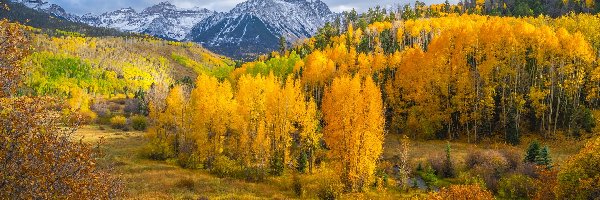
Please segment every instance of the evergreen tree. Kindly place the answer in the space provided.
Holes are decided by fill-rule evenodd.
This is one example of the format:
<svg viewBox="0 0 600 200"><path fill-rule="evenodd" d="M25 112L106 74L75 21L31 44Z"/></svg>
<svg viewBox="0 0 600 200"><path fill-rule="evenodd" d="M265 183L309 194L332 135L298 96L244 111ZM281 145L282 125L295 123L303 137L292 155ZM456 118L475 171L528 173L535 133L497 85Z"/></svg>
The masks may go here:
<svg viewBox="0 0 600 200"><path fill-rule="evenodd" d="M454 169L451 158L451 147L449 141L446 146L445 153L446 151L446 158L444 162L444 168L443 173L444 177L449 178L454 176Z"/></svg>
<svg viewBox="0 0 600 200"><path fill-rule="evenodd" d="M517 145L520 143L520 139L518 127L518 122L516 119L514 109L510 114L510 115L507 126L506 135L506 141L511 144L513 145Z"/></svg>
<svg viewBox="0 0 600 200"><path fill-rule="evenodd" d="M303 173L305 173L307 165L308 159L307 155L305 151L302 151L298 157L297 160L297 168L298 172Z"/></svg>
<svg viewBox="0 0 600 200"><path fill-rule="evenodd" d="M546 166L547 170L548 169L552 168L552 162L548 146L543 146L545 147L540 150L539 154L536 159L536 163L537 165Z"/></svg>
<svg viewBox="0 0 600 200"><path fill-rule="evenodd" d="M284 55L287 49L287 43L285 38L282 34L279 39L279 43L280 49L281 54Z"/></svg>
<svg viewBox="0 0 600 200"><path fill-rule="evenodd" d="M540 154L540 145L538 141L534 140L529 145L527 149L524 162L535 163L536 163L538 155Z"/></svg>

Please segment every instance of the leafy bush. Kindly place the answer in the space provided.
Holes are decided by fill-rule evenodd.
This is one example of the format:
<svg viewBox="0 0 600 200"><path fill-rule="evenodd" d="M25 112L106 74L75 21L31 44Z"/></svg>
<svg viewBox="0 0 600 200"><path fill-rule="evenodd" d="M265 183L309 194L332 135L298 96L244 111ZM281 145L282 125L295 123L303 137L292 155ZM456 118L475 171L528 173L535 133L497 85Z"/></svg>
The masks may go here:
<svg viewBox="0 0 600 200"><path fill-rule="evenodd" d="M114 129L122 129L126 127L127 123L127 119L125 117L121 116L114 116L116 117L112 117L110 120L111 127Z"/></svg>
<svg viewBox="0 0 600 200"><path fill-rule="evenodd" d="M508 161L502 154L495 150L487 150L483 151L475 151L467 155L466 161L467 167L473 174L478 176L484 179L487 187L493 191L496 191L498 182L501 177L506 173L510 171L510 166Z"/></svg>
<svg viewBox="0 0 600 200"><path fill-rule="evenodd" d="M224 177L235 177L241 171L241 167L233 160L226 156L217 156L212 164L211 172L219 177L223 178Z"/></svg>
<svg viewBox="0 0 600 200"><path fill-rule="evenodd" d="M434 169L430 166L426 166L423 171L417 171L418 175L429 185L436 185L438 180L438 178Z"/></svg>
<svg viewBox="0 0 600 200"><path fill-rule="evenodd" d="M48 108L54 104L49 98L38 98L20 97L18 98L0 98L0 131L1 135L0 144L0 199L117 199L122 192L121 184L117 177L112 176L109 171L96 165L98 153L92 146L82 142L73 142L72 131L76 130L73 124L63 123L62 115Z"/></svg>
<svg viewBox="0 0 600 200"><path fill-rule="evenodd" d="M139 131L143 131L147 129L148 123L147 118L144 116L139 115L135 115L130 118L132 128L135 130Z"/></svg>
<svg viewBox="0 0 600 200"><path fill-rule="evenodd" d="M537 191L535 180L525 175L519 174L515 174L501 179L498 185L498 196L503 199L532 199L535 195Z"/></svg>
<svg viewBox="0 0 600 200"><path fill-rule="evenodd" d="M594 199L600 197L600 138L596 138L586 144L584 148L576 155L574 156L565 163L558 174L558 184L559 186L558 199Z"/></svg>
<svg viewBox="0 0 600 200"><path fill-rule="evenodd" d="M243 177L244 177L246 181L253 182L260 182L264 181L267 177L267 169L259 167L248 167L244 169Z"/></svg>
<svg viewBox="0 0 600 200"><path fill-rule="evenodd" d="M90 109L98 115L98 117L103 118L107 118L111 116L111 111L109 110L109 106L106 100L97 98L99 99L94 99L91 104Z"/></svg>
<svg viewBox="0 0 600 200"><path fill-rule="evenodd" d="M477 176L473 176L471 173L467 172L460 172L457 177L459 183L463 185L478 185L482 188L484 188L486 187L486 183L485 182L481 177Z"/></svg>
<svg viewBox="0 0 600 200"><path fill-rule="evenodd" d="M506 159L509 165L509 169L512 170L516 170L521 166L523 159L522 155L520 150L516 148L508 146L508 147L503 148L499 149L499 153Z"/></svg>
<svg viewBox="0 0 600 200"><path fill-rule="evenodd" d="M125 107L124 105L123 111L129 115L130 114L141 114L142 112L142 103L140 99L127 99L125 102Z"/></svg>
<svg viewBox="0 0 600 200"><path fill-rule="evenodd" d="M149 137L151 138L147 144L140 150L140 155L143 157L148 158L154 160L165 160L169 158L171 158L175 156L175 150L173 146L173 144L169 138L165 138Z"/></svg>
<svg viewBox="0 0 600 200"><path fill-rule="evenodd" d="M445 158L443 154L438 152L439 153L437 153L433 155L428 158L428 165L426 164L424 169L423 167L422 171L423 171L428 167L435 171L435 174L441 177L443 177L444 172L444 168Z"/></svg>
<svg viewBox="0 0 600 200"><path fill-rule="evenodd" d="M316 193L318 198L322 200L333 200L337 199L341 195L343 187L341 183L336 182L329 179L330 180L323 180L318 187L318 189Z"/></svg>
<svg viewBox="0 0 600 200"><path fill-rule="evenodd" d="M477 185L453 185L446 188L441 189L438 193L431 193L427 199L436 200L442 200L465 199L489 200L495 199L494 198L491 192L486 190L482 188Z"/></svg>
<svg viewBox="0 0 600 200"><path fill-rule="evenodd" d="M179 146L179 150L177 158L177 162L181 167L191 169L198 169L203 167L203 163L202 156L199 155L196 140L184 139L180 141Z"/></svg>

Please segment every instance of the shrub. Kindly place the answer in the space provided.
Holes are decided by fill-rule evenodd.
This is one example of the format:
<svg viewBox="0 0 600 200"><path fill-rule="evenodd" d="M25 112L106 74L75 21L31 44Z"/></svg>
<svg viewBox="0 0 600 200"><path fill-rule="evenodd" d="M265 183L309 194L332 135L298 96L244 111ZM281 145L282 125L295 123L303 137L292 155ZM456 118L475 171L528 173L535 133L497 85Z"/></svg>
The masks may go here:
<svg viewBox="0 0 600 200"><path fill-rule="evenodd" d="M445 161L443 154L439 153L436 153L428 158L428 166L426 163L424 168L422 168L423 171L428 167L435 171L435 174L439 176L443 176L444 166L444 159Z"/></svg>
<svg viewBox="0 0 600 200"><path fill-rule="evenodd" d="M499 149L499 153L506 159L509 165L509 169L512 170L516 170L521 166L523 159L522 155L520 150L513 147L507 147Z"/></svg>
<svg viewBox="0 0 600 200"><path fill-rule="evenodd" d="M537 185L537 192L534 198L535 199L541 199L539 200L548 199L558 199L557 197L558 179L557 177L558 171L554 169L550 169L540 168L542 169L537 172L538 175L536 183Z"/></svg>
<svg viewBox="0 0 600 200"><path fill-rule="evenodd" d="M496 191L498 181L504 174L510 171L509 163L505 157L502 154L495 150L487 150L483 151L476 151L468 154L466 159L467 167L473 174L478 176L484 179L487 187L493 191Z"/></svg>
<svg viewBox="0 0 600 200"><path fill-rule="evenodd" d="M0 199L118 199L122 191L121 184L117 177L112 176L107 169L100 167L96 164L99 153L91 146L85 143L73 140L72 133L75 129L74 124L63 123L62 115L55 111L48 108L54 104L50 98L39 98L20 97L16 98L0 98L0 142Z"/></svg>
<svg viewBox="0 0 600 200"><path fill-rule="evenodd" d="M525 175L519 174L514 174L501 179L498 185L498 196L503 199L532 199L535 195L537 191L535 180Z"/></svg>
<svg viewBox="0 0 600 200"><path fill-rule="evenodd" d="M292 187L294 192L298 197L302 197L302 196L304 192L303 186L301 181L299 177L300 176L295 175L293 176L293 180Z"/></svg>
<svg viewBox="0 0 600 200"><path fill-rule="evenodd" d="M494 198L491 192L486 190L482 188L477 185L453 185L446 188L441 189L438 193L431 193L427 199L436 200L444 200L465 199L489 200L495 199Z"/></svg>
<svg viewBox="0 0 600 200"><path fill-rule="evenodd" d="M112 117L110 120L111 127L114 129L122 129L126 127L127 123L127 119L125 117L121 116L114 116L116 117Z"/></svg>
<svg viewBox="0 0 600 200"><path fill-rule="evenodd" d="M140 151L140 155L143 157L148 158L154 160L165 160L169 158L171 158L175 156L175 150L171 141L173 141L168 138L164 138L150 137L151 138L148 142Z"/></svg>
<svg viewBox="0 0 600 200"><path fill-rule="evenodd" d="M485 182L481 177L477 176L473 176L471 173L467 172L460 172L457 178L459 183L465 185L478 185L482 188L484 188L486 187L486 183Z"/></svg>
<svg viewBox="0 0 600 200"><path fill-rule="evenodd" d="M125 101L125 105L123 111L128 114L141 114L142 112L141 107L142 109L142 103L140 99L128 99Z"/></svg>
<svg viewBox="0 0 600 200"><path fill-rule="evenodd" d="M198 169L203 167L203 161L198 153L199 152L197 146L197 144L195 140L185 139L181 141L180 140L177 162L181 167L191 169Z"/></svg>
<svg viewBox="0 0 600 200"><path fill-rule="evenodd" d="M89 110L81 110L83 111L75 112L67 115L71 116L70 117L70 122L79 124L86 125L90 124L97 119L97 114Z"/></svg>
<svg viewBox="0 0 600 200"><path fill-rule="evenodd" d="M239 165L233 160L226 156L217 156L212 164L211 172L219 177L223 178L224 177L234 177L239 173L241 169Z"/></svg>
<svg viewBox="0 0 600 200"><path fill-rule="evenodd" d="M145 131L148 125L147 118L144 116L139 115L135 115L130 118L132 128L135 130L140 131Z"/></svg>
<svg viewBox="0 0 600 200"><path fill-rule="evenodd" d="M417 172L425 182L429 185L434 185L436 184L438 180L435 170L430 166L426 166L423 171L421 171Z"/></svg>
<svg viewBox="0 0 600 200"><path fill-rule="evenodd" d="M265 180L267 176L267 169L259 167L246 167L244 171L244 179L245 177L246 181L253 182L261 182Z"/></svg>
<svg viewBox="0 0 600 200"><path fill-rule="evenodd" d="M343 188L342 184L328 179L329 180L326 180L322 181L318 187L318 191L316 193L318 198L322 200L334 200L338 198L342 192L342 188Z"/></svg>
<svg viewBox="0 0 600 200"><path fill-rule="evenodd" d="M107 101L103 99L99 99L99 98L93 100L91 105L90 108L93 112L95 112L98 116L99 117L103 118L104 117L109 117L111 114Z"/></svg>
<svg viewBox="0 0 600 200"><path fill-rule="evenodd" d="M558 174L558 199L594 199L600 196L600 138L596 138L586 144L584 148L577 154L570 159L562 166L560 171Z"/></svg>

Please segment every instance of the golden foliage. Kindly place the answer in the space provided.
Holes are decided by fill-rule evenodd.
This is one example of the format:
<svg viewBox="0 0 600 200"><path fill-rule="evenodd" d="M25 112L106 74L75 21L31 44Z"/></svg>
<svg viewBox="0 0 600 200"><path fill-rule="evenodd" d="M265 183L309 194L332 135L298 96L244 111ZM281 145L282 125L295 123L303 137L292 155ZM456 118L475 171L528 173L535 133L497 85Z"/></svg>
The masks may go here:
<svg viewBox="0 0 600 200"><path fill-rule="evenodd" d="M334 79L332 84L327 90L323 102L323 108L324 120L326 125L324 129L324 138L327 145L331 150L329 155L337 160L338 168L341 173L341 178L345 185L347 190L352 191L360 190L371 183L374 179L374 172L376 164L383 149L383 141L385 120L383 114L383 105L380 90L369 76L363 82L358 74L357 75L353 78L346 76Z"/></svg>
<svg viewBox="0 0 600 200"><path fill-rule="evenodd" d="M479 185L454 185L446 188L442 188L439 192L431 193L427 199L438 200L469 200L473 199L480 200L493 200L494 198L491 192L481 188Z"/></svg>

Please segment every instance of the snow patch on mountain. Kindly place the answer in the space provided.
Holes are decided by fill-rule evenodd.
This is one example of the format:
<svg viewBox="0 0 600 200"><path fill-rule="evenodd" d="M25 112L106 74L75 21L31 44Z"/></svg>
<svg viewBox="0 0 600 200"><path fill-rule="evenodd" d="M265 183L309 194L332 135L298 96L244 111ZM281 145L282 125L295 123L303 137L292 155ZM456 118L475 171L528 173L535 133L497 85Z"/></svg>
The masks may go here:
<svg viewBox="0 0 600 200"><path fill-rule="evenodd" d="M93 26L112 28L128 32L140 33L144 33L169 39L180 40L184 40L194 25L210 16L214 15L216 12L200 8L184 9L180 9L168 2L163 2L156 5L149 7L138 13L133 8L126 8L98 15L87 14L82 17L82 22L89 24Z"/></svg>

